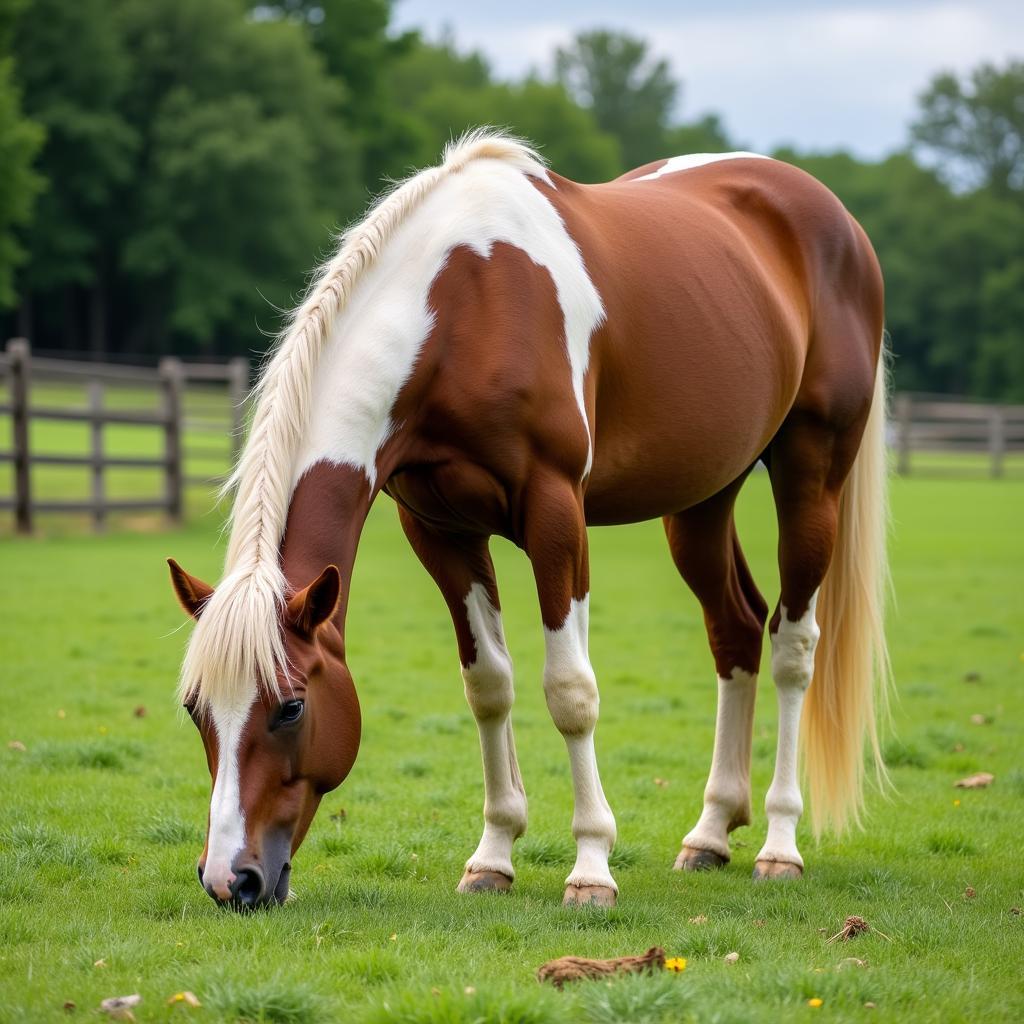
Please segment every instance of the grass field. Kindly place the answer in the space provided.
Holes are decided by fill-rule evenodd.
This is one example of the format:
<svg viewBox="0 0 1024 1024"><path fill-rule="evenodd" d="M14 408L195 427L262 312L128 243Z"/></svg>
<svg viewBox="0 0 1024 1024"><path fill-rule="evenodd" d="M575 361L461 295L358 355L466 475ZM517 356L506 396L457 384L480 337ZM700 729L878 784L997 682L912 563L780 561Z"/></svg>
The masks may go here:
<svg viewBox="0 0 1024 1024"><path fill-rule="evenodd" d="M445 605L401 538L390 503L382 499L365 533L354 581L347 645L364 710L364 744L352 777L325 802L295 865L293 903L243 918L217 909L194 879L208 799L208 777L198 736L171 700L184 633L161 559L172 553L192 572L214 579L221 555L212 518L175 534L116 534L0 542L4 714L0 766L0 1021L96 1020L103 997L140 992L137 1020L512 1022L867 1020L977 1021L1024 1020L1024 715L1024 483L911 479L894 483L896 608L889 628L900 695L887 751L897 789L891 801L872 795L866 831L817 845L801 830L807 874L803 882L754 886L749 875L766 826L760 807L771 774L775 715L773 687L763 678L754 741L755 823L735 834L733 864L715 875L679 875L668 869L698 811L711 751L715 686L698 607L673 572L658 524L592 532L592 655L603 694L598 746L606 790L620 826L613 866L622 892L616 910L566 910L558 905L571 861L571 788L563 743L547 717L540 684L542 640L529 568L519 552L496 544L506 626L517 672L516 737L532 815L528 834L517 846L517 881L509 896L458 896L453 889L479 836L482 788L474 725L464 703ZM537 965L558 955L614 956L641 952L655 943L689 962L683 973L554 991L533 980ZM774 535L765 478L755 475L740 506L741 535L762 589L775 600ZM864 916L875 930L848 943L826 943L850 913ZM996 774L988 790L957 790L953 781L980 769ZM186 988L203 1002L198 1010L165 1001Z"/></svg>

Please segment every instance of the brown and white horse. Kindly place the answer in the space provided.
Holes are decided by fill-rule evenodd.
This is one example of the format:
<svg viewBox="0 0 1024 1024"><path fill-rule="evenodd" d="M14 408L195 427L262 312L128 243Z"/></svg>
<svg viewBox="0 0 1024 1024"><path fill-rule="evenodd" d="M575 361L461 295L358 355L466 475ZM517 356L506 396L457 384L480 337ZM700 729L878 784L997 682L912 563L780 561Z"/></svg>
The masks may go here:
<svg viewBox="0 0 1024 1024"><path fill-rule="evenodd" d="M618 890L607 864L617 830L600 782L594 744L599 692L588 656L588 526L663 518L674 563L702 604L718 678L718 714L712 763L700 819L685 838L675 867L693 870L727 863L730 830L750 821L751 730L767 606L749 573L732 518L736 494L759 458L769 470L778 513L781 595L769 625L780 718L775 773L765 801L769 829L754 877L797 877L803 870L795 833L803 806L796 770L800 737L816 825L843 826L861 807L865 739L882 773L873 712L874 688L887 669L882 617L885 557L883 290L878 263L863 232L831 192L794 166L744 153L675 158L645 166L609 183L582 186L548 171L529 147L483 131L450 146L442 164L405 180L347 234L297 310L259 384L252 428L238 469L225 576L215 590L171 563L173 587L197 623L182 669L182 696L204 739L213 785L206 845L199 863L200 881L216 900L245 907L287 897L291 861L324 794L344 780L357 754L361 718L343 644L349 581L362 524L381 489L395 500L407 539L442 591L454 622L467 700L478 723L485 788L483 835L458 888L507 890L513 879L512 846L527 826L527 805L510 722L514 685L487 538L497 533L525 549L535 574L547 651L543 683L549 711L568 748L575 794L576 863L567 879L566 903L613 904Z"/></svg>

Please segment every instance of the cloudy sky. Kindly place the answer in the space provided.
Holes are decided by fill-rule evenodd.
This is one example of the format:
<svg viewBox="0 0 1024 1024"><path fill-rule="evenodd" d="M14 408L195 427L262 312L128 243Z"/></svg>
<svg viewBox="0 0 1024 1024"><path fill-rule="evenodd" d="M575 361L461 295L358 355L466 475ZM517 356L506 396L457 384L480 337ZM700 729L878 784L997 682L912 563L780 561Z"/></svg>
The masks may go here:
<svg viewBox="0 0 1024 1024"><path fill-rule="evenodd" d="M515 0L397 0L395 18L399 27L421 27L431 39L450 28L460 49L480 49L501 77L514 77L534 67L548 73L554 48L582 29L600 26L621 29L649 38L656 54L670 60L676 77L684 82L679 117L689 119L705 111L720 111L732 135L747 147L763 150L788 142L809 149L849 148L863 156L876 157L902 145L917 96L934 72L943 69L966 70L982 60L1002 62L1011 57L1024 58L1024 4L997 0L892 0L885 2L782 0L755 3L750 0Z"/></svg>

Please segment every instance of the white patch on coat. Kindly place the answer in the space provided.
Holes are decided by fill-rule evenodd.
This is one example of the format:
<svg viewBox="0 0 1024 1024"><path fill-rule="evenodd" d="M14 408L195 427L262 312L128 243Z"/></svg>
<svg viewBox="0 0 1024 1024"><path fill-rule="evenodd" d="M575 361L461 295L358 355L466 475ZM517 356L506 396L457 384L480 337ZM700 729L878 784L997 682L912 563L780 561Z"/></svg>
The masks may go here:
<svg viewBox="0 0 1024 1024"><path fill-rule="evenodd" d="M516 246L551 274L564 320L568 384L572 388L588 437L587 473L592 461L591 429L585 412L584 379L589 363L591 334L604 318L603 304L589 276L580 253L555 208L521 169L495 159L480 159L440 182L400 226L373 266L358 281L345 309L338 315L318 365L309 408L309 421L295 466L293 485L307 468L323 459L360 468L374 486L377 473L376 454L396 427L392 419L393 406L403 385L409 380L420 351L433 326L434 316L428 305L429 289L455 247L466 246L487 259L497 241Z"/></svg>
<svg viewBox="0 0 1024 1024"><path fill-rule="evenodd" d="M728 153L679 155L670 158L661 166L654 171L630 180L636 181L651 180L659 178L665 175L687 170L726 160L743 159L773 159L764 155L743 151L737 151Z"/></svg>
<svg viewBox="0 0 1024 1024"><path fill-rule="evenodd" d="M492 606L483 584L474 583L465 599L467 618L476 646L476 658L463 668L466 697L478 725L485 787L484 830L477 848L466 864L467 871L496 871L514 879L511 856L514 840L525 832L527 821L527 801L517 762L510 716L514 696L512 664L505 642L500 612Z"/></svg>
<svg viewBox="0 0 1024 1024"><path fill-rule="evenodd" d="M803 862L796 845L796 828L803 810L803 803L798 780L798 746L799 726L804 696L813 676L814 656L820 633L815 614L818 593L816 591L803 615L797 621L790 620L785 605L780 608L781 616L778 631L771 635L772 651L772 671L777 691L779 711L777 755L774 776L765 799L768 827L766 842L757 856L758 860L786 862L803 867Z"/></svg>
<svg viewBox="0 0 1024 1024"><path fill-rule="evenodd" d="M256 695L250 692L232 705L210 708L218 743L217 771L211 798L206 862L203 874L203 884L210 886L221 899L230 899L230 883L234 880L233 861L245 844L245 819L241 804L238 753L242 734Z"/></svg>
<svg viewBox="0 0 1024 1024"><path fill-rule="evenodd" d="M728 678L718 677L718 697L714 746L711 768L704 792L703 810L697 824L683 840L683 847L711 851L726 859L730 858L728 835L730 825L737 820L749 820L751 742L757 682L757 675L735 667Z"/></svg>
<svg viewBox="0 0 1024 1024"><path fill-rule="evenodd" d="M598 715L599 695L588 651L589 594L581 600L572 599L565 623L557 630L545 629L546 656L544 676L545 695L553 720L566 741L574 785L574 809L572 831L577 844L577 860L565 884L581 886L605 886L617 892L618 888L609 870L608 859L616 838L615 820L604 794L599 775L594 742L594 731Z"/></svg>

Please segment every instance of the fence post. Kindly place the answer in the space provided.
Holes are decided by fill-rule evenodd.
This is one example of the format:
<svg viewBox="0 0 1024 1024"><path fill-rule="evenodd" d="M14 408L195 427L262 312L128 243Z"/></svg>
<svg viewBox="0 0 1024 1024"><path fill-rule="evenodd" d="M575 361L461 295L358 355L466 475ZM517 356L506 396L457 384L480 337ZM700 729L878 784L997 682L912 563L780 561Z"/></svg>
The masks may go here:
<svg viewBox="0 0 1024 1024"><path fill-rule="evenodd" d="M181 360L175 357L165 357L160 360L159 369L162 384L165 440L165 488L167 512L173 522L179 523L183 520L184 478L182 435L183 414L182 409L182 398L184 383L184 373Z"/></svg>
<svg viewBox="0 0 1024 1024"><path fill-rule="evenodd" d="M907 393L900 393L895 396L894 409L896 428L897 462L897 473L902 476L910 475L911 437L912 409L912 396Z"/></svg>
<svg viewBox="0 0 1024 1024"><path fill-rule="evenodd" d="M999 478L1003 476L1003 463L1006 447L1005 417L1003 408L996 406L990 410L989 425L989 446L991 457L991 466L990 473L992 478Z"/></svg>
<svg viewBox="0 0 1024 1024"><path fill-rule="evenodd" d="M93 516L94 529L98 532L102 532L105 526L105 514L103 426L104 386L101 380L91 380L88 384L89 407L92 417L90 424L91 444L91 465Z"/></svg>
<svg viewBox="0 0 1024 1024"><path fill-rule="evenodd" d="M32 519L29 436L29 402L31 353L28 340L19 338L9 340L6 347L11 361L11 391L14 476L15 522L17 533L30 535L33 526Z"/></svg>
<svg viewBox="0 0 1024 1024"><path fill-rule="evenodd" d="M241 453L245 421L245 404L249 389L250 371L249 360L243 357L232 358L229 364L229 399L231 403L232 449L231 471L237 463Z"/></svg>

